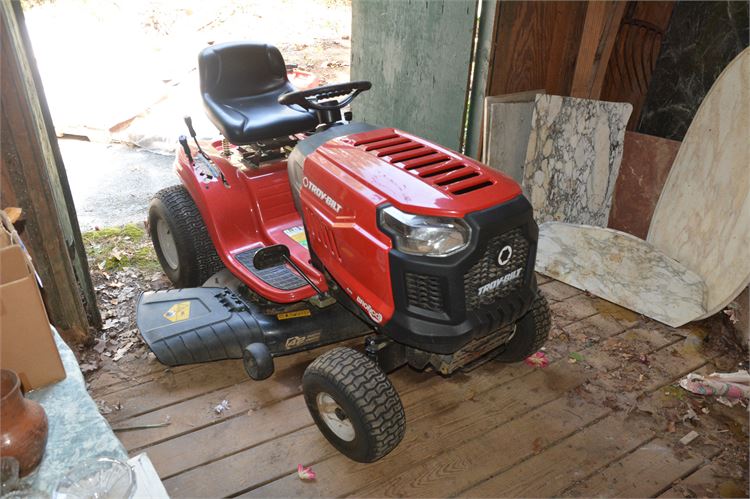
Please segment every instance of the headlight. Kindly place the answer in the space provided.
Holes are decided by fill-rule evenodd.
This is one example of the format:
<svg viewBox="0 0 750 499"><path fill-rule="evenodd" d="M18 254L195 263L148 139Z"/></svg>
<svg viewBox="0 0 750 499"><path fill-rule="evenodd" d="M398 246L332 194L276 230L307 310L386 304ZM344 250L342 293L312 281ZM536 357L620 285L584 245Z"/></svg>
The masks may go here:
<svg viewBox="0 0 750 499"><path fill-rule="evenodd" d="M392 236L396 249L409 254L441 257L451 255L465 248L468 244L470 236L470 228L460 219L414 215L403 212L391 206L382 210L380 216L380 226Z"/></svg>

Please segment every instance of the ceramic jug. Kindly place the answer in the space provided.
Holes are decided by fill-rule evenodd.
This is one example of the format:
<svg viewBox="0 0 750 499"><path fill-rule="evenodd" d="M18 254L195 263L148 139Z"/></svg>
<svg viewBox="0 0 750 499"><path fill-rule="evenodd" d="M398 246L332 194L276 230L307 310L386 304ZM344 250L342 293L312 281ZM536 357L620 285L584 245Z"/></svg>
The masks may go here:
<svg viewBox="0 0 750 499"><path fill-rule="evenodd" d="M0 372L0 456L6 456L15 457L19 463L20 476L25 476L37 467L43 456L48 434L48 423L45 411L39 403L25 398L21 390L20 380L14 371L3 369Z"/></svg>

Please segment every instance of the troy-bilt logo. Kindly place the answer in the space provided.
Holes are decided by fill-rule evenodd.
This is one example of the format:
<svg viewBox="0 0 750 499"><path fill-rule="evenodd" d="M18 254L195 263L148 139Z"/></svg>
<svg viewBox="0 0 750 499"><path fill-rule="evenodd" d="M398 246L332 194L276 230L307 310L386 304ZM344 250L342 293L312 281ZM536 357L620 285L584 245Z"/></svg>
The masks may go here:
<svg viewBox="0 0 750 499"><path fill-rule="evenodd" d="M519 268L507 274L506 274L495 280L489 283L482 286L478 289L478 295L480 296L495 289L512 281L520 277L521 273L523 269Z"/></svg>
<svg viewBox="0 0 750 499"><path fill-rule="evenodd" d="M307 189L311 192L333 210L337 213L339 213L341 209L341 205L332 198L325 192L316 185L306 177L303 177L302 182L303 187Z"/></svg>
<svg viewBox="0 0 750 499"><path fill-rule="evenodd" d="M364 301L361 297L357 296L356 301L363 309L367 311L371 319L377 323L381 322L383 318L381 313L376 312L368 303Z"/></svg>

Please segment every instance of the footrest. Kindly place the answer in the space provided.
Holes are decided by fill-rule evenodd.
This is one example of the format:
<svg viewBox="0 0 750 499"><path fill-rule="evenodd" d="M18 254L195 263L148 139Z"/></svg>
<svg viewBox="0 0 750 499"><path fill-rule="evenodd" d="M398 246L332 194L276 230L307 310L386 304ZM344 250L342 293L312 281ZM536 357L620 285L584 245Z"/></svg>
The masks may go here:
<svg viewBox="0 0 750 499"><path fill-rule="evenodd" d="M305 286L307 282L297 274L285 265L281 265L267 269L261 270L254 267L253 262L254 255L263 247L260 247L245 251L236 255L236 259L249 271L267 284L271 286L284 291L288 291Z"/></svg>

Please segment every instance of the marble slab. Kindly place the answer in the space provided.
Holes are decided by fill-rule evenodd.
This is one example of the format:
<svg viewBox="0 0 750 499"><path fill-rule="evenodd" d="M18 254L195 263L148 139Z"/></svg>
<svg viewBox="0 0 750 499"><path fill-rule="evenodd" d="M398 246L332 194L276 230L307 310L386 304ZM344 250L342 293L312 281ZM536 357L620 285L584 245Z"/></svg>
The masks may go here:
<svg viewBox="0 0 750 499"><path fill-rule="evenodd" d="M531 131L528 144L524 169L524 187L532 204L537 222L556 221L602 226L607 226L612 198L622 156L625 128L632 110L632 105L628 103L615 103L586 99L545 95L537 95L535 99Z"/></svg>
<svg viewBox="0 0 750 499"><path fill-rule="evenodd" d="M536 271L673 327L678 327L705 314L704 302L706 289L701 277L684 266L635 236L614 230L604 228L555 222L548 222L540 226Z"/></svg>
<svg viewBox="0 0 750 499"><path fill-rule="evenodd" d="M544 94L543 90L496 96L485 97L483 148L482 162L487 165L510 176L519 184L523 184L523 173L531 127L531 123L536 94Z"/></svg>
<svg viewBox="0 0 750 499"><path fill-rule="evenodd" d="M608 225L611 228L632 234L642 239L646 238L653 213L680 145L677 141L627 131L625 134L623 155L618 177L616 181Z"/></svg>
<svg viewBox="0 0 750 499"><path fill-rule="evenodd" d="M685 136L656 207L647 238L648 242L697 273L706 282L707 294L705 317L720 311L740 293L750 282L750 47L735 58L718 78L700 106Z"/></svg>
<svg viewBox="0 0 750 499"><path fill-rule="evenodd" d="M668 29L663 39L637 129L638 132L681 141L685 134L701 102L718 76L733 59L748 46L750 21L750 4L746 1L723 0L706 2L686 1L675 2Z"/></svg>

